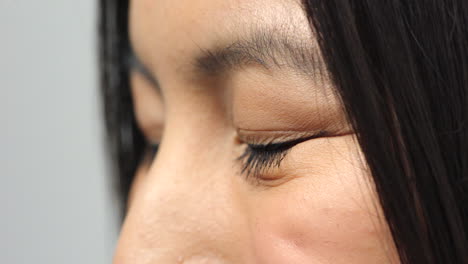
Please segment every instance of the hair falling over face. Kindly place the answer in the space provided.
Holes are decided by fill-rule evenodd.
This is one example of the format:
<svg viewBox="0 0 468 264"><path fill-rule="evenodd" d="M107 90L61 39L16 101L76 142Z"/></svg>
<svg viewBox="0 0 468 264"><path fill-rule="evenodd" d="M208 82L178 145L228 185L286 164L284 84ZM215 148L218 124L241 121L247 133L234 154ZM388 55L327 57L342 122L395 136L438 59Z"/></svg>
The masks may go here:
<svg viewBox="0 0 468 264"><path fill-rule="evenodd" d="M178 1L100 0L100 57L101 83L109 150L114 162L116 182L125 218L113 263L338 263L466 264L468 258L468 0L381 1L361 0L261 0L246 1L184 0Z"/></svg>

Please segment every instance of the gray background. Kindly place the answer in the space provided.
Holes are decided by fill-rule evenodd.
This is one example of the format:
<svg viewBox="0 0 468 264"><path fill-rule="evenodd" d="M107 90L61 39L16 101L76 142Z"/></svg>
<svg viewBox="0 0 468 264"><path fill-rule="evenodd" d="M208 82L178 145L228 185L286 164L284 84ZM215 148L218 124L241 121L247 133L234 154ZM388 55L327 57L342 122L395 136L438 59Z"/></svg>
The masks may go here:
<svg viewBox="0 0 468 264"><path fill-rule="evenodd" d="M110 263L117 233L115 205L111 190L103 145L103 131L99 100L96 59L96 0L0 0L0 120L1 124L0 137L0 199L2 206L0 218L0 263L10 264L23 263L71 264L76 263Z"/></svg>

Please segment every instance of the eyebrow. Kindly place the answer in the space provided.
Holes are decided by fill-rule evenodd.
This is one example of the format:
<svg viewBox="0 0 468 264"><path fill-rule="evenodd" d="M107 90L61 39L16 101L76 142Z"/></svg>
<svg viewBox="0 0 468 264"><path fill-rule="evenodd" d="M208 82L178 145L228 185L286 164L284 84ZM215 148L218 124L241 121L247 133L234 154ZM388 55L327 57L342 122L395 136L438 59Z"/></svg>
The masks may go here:
<svg viewBox="0 0 468 264"><path fill-rule="evenodd" d="M323 76L326 71L326 67L319 51L318 47L312 39L308 41L300 40L292 34L285 31L269 30L256 31L246 37L235 40L228 45L209 48L199 48L199 52L190 63L190 70L196 77L216 77L228 72L240 69L249 65L258 65L266 69L282 69L287 68L296 72L304 74L312 78ZM161 90L158 80L132 49L129 55L127 62L129 69L139 72L160 94Z"/></svg>
<svg viewBox="0 0 468 264"><path fill-rule="evenodd" d="M293 31L289 32L285 30L275 30L268 29L256 31L246 37L238 39L228 45L216 48L206 49L200 48L200 54L195 58L191 64L196 75L215 76L250 65L258 65L268 69L276 68L281 69L285 68L314 77L325 72L326 67L320 54L318 47L312 39L306 40L301 40L299 35L295 35Z"/></svg>

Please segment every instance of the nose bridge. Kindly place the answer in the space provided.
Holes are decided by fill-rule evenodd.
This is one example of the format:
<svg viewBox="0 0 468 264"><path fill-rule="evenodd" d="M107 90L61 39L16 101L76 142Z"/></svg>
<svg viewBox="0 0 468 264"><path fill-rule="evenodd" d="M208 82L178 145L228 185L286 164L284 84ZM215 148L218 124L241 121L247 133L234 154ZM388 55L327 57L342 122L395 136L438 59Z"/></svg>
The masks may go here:
<svg viewBox="0 0 468 264"><path fill-rule="evenodd" d="M229 182L232 176L228 174L231 167L221 165L227 160L213 151L202 151L200 155L192 150L202 148L203 142L197 142L197 137L192 137L182 140L167 137L162 144L156 161L144 177L143 183L138 189L127 216L121 235L114 263L241 263L231 260L240 256L240 252L235 253L240 234L235 234L234 230L241 230L243 225L240 217L238 201L235 194L234 185Z"/></svg>

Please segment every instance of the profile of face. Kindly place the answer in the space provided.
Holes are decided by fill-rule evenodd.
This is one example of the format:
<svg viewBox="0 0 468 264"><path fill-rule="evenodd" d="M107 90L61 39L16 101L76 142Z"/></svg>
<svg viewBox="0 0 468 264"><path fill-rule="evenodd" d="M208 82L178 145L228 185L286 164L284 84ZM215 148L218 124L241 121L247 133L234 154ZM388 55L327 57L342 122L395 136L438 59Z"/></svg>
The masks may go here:
<svg viewBox="0 0 468 264"><path fill-rule="evenodd" d="M146 71L133 70L131 74L133 101L138 124L148 141L159 145L157 155L145 158L138 171L131 190L128 210L114 258L115 264L160 263L331 263L335 264L398 263L392 239L380 209L371 179L354 133L347 121L342 105L329 79L314 35L300 2L293 0L131 0L130 5L130 32L133 49Z"/></svg>

